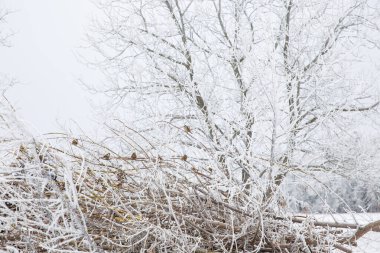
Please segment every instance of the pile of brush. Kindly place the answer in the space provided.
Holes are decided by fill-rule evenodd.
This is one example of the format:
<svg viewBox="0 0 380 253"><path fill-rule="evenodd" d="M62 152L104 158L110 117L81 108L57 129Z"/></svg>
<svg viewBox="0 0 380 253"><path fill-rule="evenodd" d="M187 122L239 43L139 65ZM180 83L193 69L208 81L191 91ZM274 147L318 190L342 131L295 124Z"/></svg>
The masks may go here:
<svg viewBox="0 0 380 253"><path fill-rule="evenodd" d="M380 221L363 226L355 224L319 222L310 217L292 217L283 203L287 200L273 189L270 197L266 196L270 182L258 181L255 187L248 188L232 176L228 178L223 174L223 170L209 163L203 166L199 161L195 163L189 157L151 156L142 152L132 152L122 155L105 146L87 139L75 139L64 137L54 137L54 145L32 140L28 142L10 141L3 145L0 173L0 221L1 225L0 240L0 247L11 252L331 252L334 248L351 253L350 247L367 232L379 226Z"/></svg>

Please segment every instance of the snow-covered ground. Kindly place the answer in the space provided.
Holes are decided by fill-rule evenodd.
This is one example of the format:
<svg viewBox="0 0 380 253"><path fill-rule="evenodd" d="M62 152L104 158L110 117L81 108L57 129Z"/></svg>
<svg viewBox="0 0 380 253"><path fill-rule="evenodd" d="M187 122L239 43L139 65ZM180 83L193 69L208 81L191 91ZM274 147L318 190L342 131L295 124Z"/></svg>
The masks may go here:
<svg viewBox="0 0 380 253"><path fill-rule="evenodd" d="M356 223L361 225L365 225L371 222L375 221L380 220L380 213L370 213L366 214L360 213L354 214L346 214L320 215L313 216L319 221L339 222L352 223ZM358 253L380 253L380 232L370 232L358 240L358 246L352 248L353 252Z"/></svg>
<svg viewBox="0 0 380 253"><path fill-rule="evenodd" d="M354 247L354 252L378 253L380 253L380 232L369 232L369 233L359 240L358 241L358 245L355 249ZM366 224L373 221L378 220L380 220L380 213L375 213L377 214L356 214L355 217L360 224ZM349 216L348 219L349 221Z"/></svg>

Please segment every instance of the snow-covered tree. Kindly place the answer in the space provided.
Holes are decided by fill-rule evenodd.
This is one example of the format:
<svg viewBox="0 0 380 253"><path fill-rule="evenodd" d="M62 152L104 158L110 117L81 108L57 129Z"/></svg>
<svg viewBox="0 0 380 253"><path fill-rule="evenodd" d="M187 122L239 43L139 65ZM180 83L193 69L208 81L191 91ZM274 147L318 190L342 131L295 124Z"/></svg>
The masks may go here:
<svg viewBox="0 0 380 253"><path fill-rule="evenodd" d="M181 156L186 155L190 161L196 163L206 171L209 163L214 163L218 170L212 172L224 182L235 180L250 193L260 192L260 200L265 201L274 197L280 186L290 175L289 185L306 182L309 187L326 175L338 175L344 177L355 177L358 172L367 174L374 171L373 157L358 157L366 150L352 150L364 132L357 129L358 122L366 122L368 128L373 129L377 127L373 121L378 109L377 83L372 83L363 77L356 62L365 61L364 52L378 46L379 7L377 1L361 0L327 1L281 0L260 1L240 0L188 1L169 0L155 1L105 1L98 1L104 15L97 24L90 40L99 55L97 63L108 78L106 87L100 89L112 97L112 103L124 108L119 115L130 126L149 137L156 147L165 147L168 154Z"/></svg>

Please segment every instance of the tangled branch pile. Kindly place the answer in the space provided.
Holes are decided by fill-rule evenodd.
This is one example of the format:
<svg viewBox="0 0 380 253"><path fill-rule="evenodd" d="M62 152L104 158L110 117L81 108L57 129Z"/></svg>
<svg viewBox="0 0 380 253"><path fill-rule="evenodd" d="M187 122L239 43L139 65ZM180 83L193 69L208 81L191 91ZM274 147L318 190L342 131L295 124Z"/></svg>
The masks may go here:
<svg viewBox="0 0 380 253"><path fill-rule="evenodd" d="M330 252L334 247L350 253L346 245L355 245L355 240L376 226L380 226L379 222L363 227L354 224L322 223L306 217L293 217L286 213L285 201L273 187L272 195L268 197L268 185L276 183L258 179L255 189L248 189L236 179L225 180L217 167L209 166L195 166L188 157L173 157L149 156L150 152L120 155L105 146L87 139L71 139L67 137L54 136L55 145L34 141L3 141L1 150L3 157L1 167L0 195L1 248L13 252L280 252Z"/></svg>

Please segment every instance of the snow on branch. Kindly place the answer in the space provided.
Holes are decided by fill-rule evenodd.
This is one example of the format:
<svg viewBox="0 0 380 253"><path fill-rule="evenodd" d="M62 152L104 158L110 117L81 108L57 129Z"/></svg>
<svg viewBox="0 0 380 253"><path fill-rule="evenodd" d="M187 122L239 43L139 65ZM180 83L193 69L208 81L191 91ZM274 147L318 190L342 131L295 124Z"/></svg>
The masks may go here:
<svg viewBox="0 0 380 253"><path fill-rule="evenodd" d="M152 155L150 150L136 152L140 147L127 144L130 148L121 153L104 144L85 137L73 138L66 135L49 136L50 143L42 139L38 141L24 141L3 147L2 152L7 151L7 156L1 160L0 201L1 242L0 246L4 249L11 247L20 251L45 252L134 252L144 250L148 252L246 252L297 252L302 250L312 252L330 252L334 248L342 250L348 249L363 235L379 226L379 221L364 226L344 223L320 222L310 217L296 217L286 212L279 196L265 197L265 186L268 182L257 180L255 189L248 190L237 180L222 181L218 175L223 172L217 166L202 164L190 158L186 159L181 156L157 155ZM113 143L118 140L125 141L114 136Z"/></svg>

